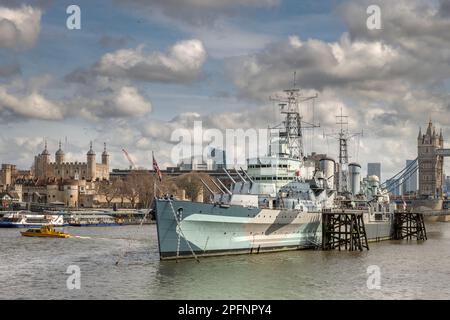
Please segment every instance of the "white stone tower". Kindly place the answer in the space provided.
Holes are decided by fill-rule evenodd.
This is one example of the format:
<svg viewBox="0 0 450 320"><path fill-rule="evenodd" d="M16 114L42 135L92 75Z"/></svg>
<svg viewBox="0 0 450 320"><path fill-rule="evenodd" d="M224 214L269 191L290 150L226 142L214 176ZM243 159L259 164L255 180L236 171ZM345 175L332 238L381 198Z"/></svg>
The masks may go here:
<svg viewBox="0 0 450 320"><path fill-rule="evenodd" d="M45 139L45 147L43 151L38 159L38 164L37 162L38 168L38 177L40 177L47 178L49 173L50 155L47 148L47 142Z"/></svg>
<svg viewBox="0 0 450 320"><path fill-rule="evenodd" d="M87 153L87 180L95 180L96 178L96 155L92 148L92 140L90 144L90 149Z"/></svg>
<svg viewBox="0 0 450 320"><path fill-rule="evenodd" d="M107 165L109 168L109 155L106 148L106 143L104 143L104 150L102 154L102 164Z"/></svg>
<svg viewBox="0 0 450 320"><path fill-rule="evenodd" d="M65 158L64 160L65 155L61 147L61 141L59 141L59 149L56 151L55 156L55 160L56 164L60 164L64 163Z"/></svg>
<svg viewBox="0 0 450 320"><path fill-rule="evenodd" d="M102 163L104 167L104 179L109 180L109 155L106 148L106 143L104 143L104 150L102 154Z"/></svg>

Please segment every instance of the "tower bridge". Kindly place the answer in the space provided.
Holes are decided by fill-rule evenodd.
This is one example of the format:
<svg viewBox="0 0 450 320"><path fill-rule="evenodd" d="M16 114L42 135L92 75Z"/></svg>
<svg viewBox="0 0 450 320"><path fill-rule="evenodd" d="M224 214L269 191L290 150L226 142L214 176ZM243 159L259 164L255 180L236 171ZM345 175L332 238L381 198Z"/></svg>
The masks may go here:
<svg viewBox="0 0 450 320"><path fill-rule="evenodd" d="M436 154L440 156L446 157L450 156L450 149L446 148L447 149L438 149L436 150Z"/></svg>
<svg viewBox="0 0 450 320"><path fill-rule="evenodd" d="M381 185L391 192L407 181L410 176L418 171L419 183L417 195L412 200L411 205L415 207L427 207L433 210L442 210L443 204L444 175L443 166L445 157L450 157L450 148L444 148L444 141L442 129L437 132L436 128L430 120L424 134L420 128L417 139L418 153L417 158L399 172Z"/></svg>
<svg viewBox="0 0 450 320"><path fill-rule="evenodd" d="M430 120L425 134L422 134L421 130L419 130L418 141L418 160L419 182L419 190L418 194L420 198L426 198L441 199L443 196L443 186L444 180L443 165L444 157L450 155L449 149L444 149L444 141L441 128L439 135L438 135L435 127Z"/></svg>

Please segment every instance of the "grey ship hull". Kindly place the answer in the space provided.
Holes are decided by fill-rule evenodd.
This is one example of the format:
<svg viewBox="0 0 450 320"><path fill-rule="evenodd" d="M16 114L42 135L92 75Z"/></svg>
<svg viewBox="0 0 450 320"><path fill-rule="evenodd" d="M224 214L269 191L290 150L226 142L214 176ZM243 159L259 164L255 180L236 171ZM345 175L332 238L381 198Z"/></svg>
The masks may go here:
<svg viewBox="0 0 450 320"><path fill-rule="evenodd" d="M316 247L321 245L322 232L321 227L321 212L301 212L297 210L282 210L250 208L234 205L226 206L175 200L156 200L156 216L160 259L192 258L196 256L211 256L237 254L247 254L289 250L307 249ZM375 241L389 238L391 231L391 222L366 222L366 229L369 241Z"/></svg>

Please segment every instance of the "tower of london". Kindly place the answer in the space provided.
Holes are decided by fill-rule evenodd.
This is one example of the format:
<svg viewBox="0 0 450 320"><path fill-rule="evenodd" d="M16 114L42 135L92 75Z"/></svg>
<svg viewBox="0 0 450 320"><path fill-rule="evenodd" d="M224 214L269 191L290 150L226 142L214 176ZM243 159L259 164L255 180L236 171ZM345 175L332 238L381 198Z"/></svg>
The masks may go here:
<svg viewBox="0 0 450 320"><path fill-rule="evenodd" d="M65 154L59 142L59 148L55 153L55 161L51 163L50 154L47 148L47 142L45 142L45 148L40 154L35 157L33 169L34 177L37 178L47 179L47 178L83 180L91 181L102 180L109 180L109 155L106 149L106 142L104 145L104 150L101 156L101 163L96 163L96 154L93 149L91 141L90 148L86 155L86 162L65 162Z"/></svg>

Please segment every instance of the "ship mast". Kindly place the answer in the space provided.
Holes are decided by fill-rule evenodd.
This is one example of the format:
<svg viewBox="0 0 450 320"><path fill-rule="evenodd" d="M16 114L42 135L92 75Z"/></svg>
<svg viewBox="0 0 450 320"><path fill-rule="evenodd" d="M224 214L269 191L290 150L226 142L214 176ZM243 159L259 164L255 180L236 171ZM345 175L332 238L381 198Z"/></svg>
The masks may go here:
<svg viewBox="0 0 450 320"><path fill-rule="evenodd" d="M295 78L296 76L296 72L294 72L294 80L293 87L290 89L283 90L284 94L283 96L277 95L271 96L270 100L278 102L281 114L285 114L285 121L283 121L284 127L282 131L280 131L280 138L283 138L286 142L289 152L291 158L303 160L305 156L302 130L306 128L314 128L320 126L313 123L306 123L302 121L303 119L300 109L300 103L317 98L317 93L313 96L304 96L300 93L300 89L296 88Z"/></svg>
<svg viewBox="0 0 450 320"><path fill-rule="evenodd" d="M348 135L348 116L344 116L342 113L342 106L340 110L340 115L336 116L336 120L337 118L336 124L340 125L340 132L338 133L339 147L339 165L348 164L348 145L347 143L349 138ZM344 126L346 126L345 130Z"/></svg>
<svg viewBox="0 0 450 320"><path fill-rule="evenodd" d="M340 126L340 131L336 134L334 133L326 135L337 139L339 143L339 161L337 171L338 178L336 181L336 188L339 192L343 192L347 191L348 165L349 161L348 150L348 140L354 137L359 135L363 136L363 132L358 132L350 133L348 127L348 116L344 115L343 116L342 107L340 109L340 115L336 115L336 124Z"/></svg>

